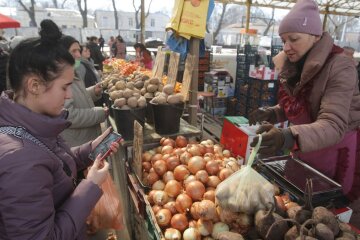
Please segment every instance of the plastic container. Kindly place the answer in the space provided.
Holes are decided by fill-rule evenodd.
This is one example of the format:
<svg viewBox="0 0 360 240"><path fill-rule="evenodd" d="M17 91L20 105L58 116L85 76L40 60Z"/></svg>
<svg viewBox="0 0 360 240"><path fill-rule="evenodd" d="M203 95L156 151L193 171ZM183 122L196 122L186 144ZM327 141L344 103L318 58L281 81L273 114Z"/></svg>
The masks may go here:
<svg viewBox="0 0 360 240"><path fill-rule="evenodd" d="M145 107L132 109L124 110L117 108L115 108L112 106L115 122L118 132L122 135L125 140L132 140L134 137L134 121L137 120L143 127L145 123L145 117L146 109Z"/></svg>
<svg viewBox="0 0 360 240"><path fill-rule="evenodd" d="M146 122L152 125L154 124L154 115L152 105L151 106L150 101L153 99L151 98L146 98L147 103L146 110Z"/></svg>
<svg viewBox="0 0 360 240"><path fill-rule="evenodd" d="M179 132L180 124L180 119L183 113L184 109L184 102L177 104L151 104L153 109L154 117L155 131L159 134L173 134Z"/></svg>
<svg viewBox="0 0 360 240"><path fill-rule="evenodd" d="M113 111L112 107L111 107L113 103L110 99L110 95L109 95L108 91L103 91L102 95L103 95L104 102L109 109L109 113L111 117L114 117Z"/></svg>

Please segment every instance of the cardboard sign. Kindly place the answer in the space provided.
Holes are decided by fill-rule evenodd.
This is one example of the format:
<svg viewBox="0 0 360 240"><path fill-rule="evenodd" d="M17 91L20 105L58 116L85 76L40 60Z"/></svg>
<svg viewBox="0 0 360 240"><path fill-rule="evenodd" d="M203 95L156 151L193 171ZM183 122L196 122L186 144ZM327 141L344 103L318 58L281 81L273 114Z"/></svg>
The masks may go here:
<svg viewBox="0 0 360 240"><path fill-rule="evenodd" d="M167 84L171 84L174 86L175 86L177 77L178 70L180 58L180 54L175 52L171 52L170 55L169 65L168 68L168 72L167 77L168 75Z"/></svg>
<svg viewBox="0 0 360 240"><path fill-rule="evenodd" d="M143 128L140 123L135 120L134 123L134 130L133 149L133 169L136 175L141 179L142 179L142 161L143 141Z"/></svg>
<svg viewBox="0 0 360 240"><path fill-rule="evenodd" d="M165 62L166 52L162 51L157 53L157 57L159 57L157 68L155 72L154 78L155 77L156 77L160 79L161 81L164 71Z"/></svg>
<svg viewBox="0 0 360 240"><path fill-rule="evenodd" d="M162 46L159 46L157 52L157 53L154 64L152 70L152 77L155 77L155 75L157 71L159 63L160 58L160 54L158 54L162 52Z"/></svg>
<svg viewBox="0 0 360 240"><path fill-rule="evenodd" d="M183 95L185 101L187 101L189 97L189 91L191 83L192 75L194 70L196 57L194 55L188 54L187 53L187 58L186 58L184 74L182 82L181 94Z"/></svg>

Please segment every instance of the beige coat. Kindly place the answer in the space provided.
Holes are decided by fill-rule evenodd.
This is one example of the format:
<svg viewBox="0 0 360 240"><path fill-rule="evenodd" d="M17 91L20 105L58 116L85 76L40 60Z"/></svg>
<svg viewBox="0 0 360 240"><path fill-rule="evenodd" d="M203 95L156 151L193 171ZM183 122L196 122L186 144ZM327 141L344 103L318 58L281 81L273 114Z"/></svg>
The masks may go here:
<svg viewBox="0 0 360 240"><path fill-rule="evenodd" d="M333 46L333 41L328 33L324 33L322 37L319 41L310 51L305 62L300 81L293 89L289 89L286 83L282 83L285 90L289 93L294 95L298 94L304 85L310 81L313 81L313 86L308 97L308 101L310 104L310 114L313 122L309 124L294 125L290 127L291 132L297 139L301 152L309 152L331 146L339 142L343 139L345 133L360 127L360 96L358 87L358 81L356 75L356 70L351 59L341 54L336 54L328 60L328 58ZM278 121L286 120L284 112L278 104L275 108ZM287 64L285 63L282 70L286 70Z"/></svg>
<svg viewBox="0 0 360 240"><path fill-rule="evenodd" d="M75 77L72 87L72 92L73 98L66 100L65 104L65 108L69 111L68 120L73 124L61 134L65 140L68 145L72 147L77 146L92 140L101 134L100 123L104 121L106 117L104 109L101 107L95 107L94 101L98 100L101 96L96 96L94 90L94 86L86 89L83 81Z"/></svg>

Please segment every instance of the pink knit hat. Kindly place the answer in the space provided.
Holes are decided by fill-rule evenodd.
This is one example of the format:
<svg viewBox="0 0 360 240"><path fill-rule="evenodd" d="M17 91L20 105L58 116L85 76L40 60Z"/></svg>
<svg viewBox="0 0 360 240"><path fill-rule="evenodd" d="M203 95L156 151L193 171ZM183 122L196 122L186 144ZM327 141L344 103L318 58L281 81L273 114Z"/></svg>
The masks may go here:
<svg viewBox="0 0 360 240"><path fill-rule="evenodd" d="M279 35L289 32L304 33L310 34L312 35L321 36L323 32L322 29L322 25L321 21L318 7L314 0L298 0L297 2L290 11L284 18L281 22L279 28Z"/></svg>

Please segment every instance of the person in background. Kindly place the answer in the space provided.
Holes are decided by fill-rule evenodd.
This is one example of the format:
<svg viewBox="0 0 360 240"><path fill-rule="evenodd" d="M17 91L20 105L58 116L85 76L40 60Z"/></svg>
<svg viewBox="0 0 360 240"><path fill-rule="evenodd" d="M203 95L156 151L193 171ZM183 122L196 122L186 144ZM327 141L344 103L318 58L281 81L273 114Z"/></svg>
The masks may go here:
<svg viewBox="0 0 360 240"><path fill-rule="evenodd" d="M60 43L61 33L55 23L50 20L43 20L40 25L40 37L24 40L15 47L10 55L8 72L11 91L4 92L0 98L0 184L1 188L0 201L0 210L1 214L0 229L1 239L86 239L86 220L95 205L102 195L102 191L100 187L108 173L108 162L101 163L98 156L94 162L88 158L89 153L96 147L109 131L94 140L80 146L70 149L58 134L71 124L66 118L67 112L63 110L64 102L72 96L71 87L74 77L74 59ZM86 178L76 185L74 180L77 176L77 169L87 167L92 165ZM113 143L111 148L116 152L120 145Z"/></svg>
<svg viewBox="0 0 360 240"><path fill-rule="evenodd" d="M76 146L87 142L100 134L101 130L100 123L104 122L104 121L108 115L108 109L101 107L95 107L94 102L102 98L102 88L100 83L97 84L91 87L85 88L84 81L77 76L75 77L71 87L73 93L72 98L67 99L65 102L65 107L68 111L68 120L72 123L70 127L65 130L61 134L69 146ZM68 50L75 60L75 73L81 65L80 43L71 36L64 35L60 40L60 41L64 48Z"/></svg>
<svg viewBox="0 0 360 240"><path fill-rule="evenodd" d="M98 44L98 40L96 36L92 36L89 38L88 45L91 53L91 57L94 61L94 64L96 69L102 71L103 69L103 62L105 59L105 58L102 53Z"/></svg>
<svg viewBox="0 0 360 240"><path fill-rule="evenodd" d="M137 43L134 46L135 51L136 49L136 61L142 66L143 66L148 69L152 69L152 61L151 52L148 50L146 48L143 43Z"/></svg>
<svg viewBox="0 0 360 240"><path fill-rule="evenodd" d="M279 25L279 34L283 42L283 52L274 58L275 65L281 66L279 76L280 85L278 95L278 104L275 106L256 110L250 114L249 119L250 124L260 123L264 121L268 122L258 127L257 134L262 134L262 141L259 153L264 155L273 156L281 149L290 149L295 156L311 166L342 185L343 192L356 205L352 205L354 212L352 219L352 223L360 227L360 167L360 160L357 156L357 152L360 148L360 132L356 132L360 125L360 94L357 85L356 70L352 60L343 54L343 49L335 45L333 40L328 33L322 31L322 25L317 4L312 0L299 0ZM290 127L283 129L278 129L272 125L286 120L290 121ZM259 140L256 136L250 146L254 147Z"/></svg>
<svg viewBox="0 0 360 240"><path fill-rule="evenodd" d="M99 45L101 52L103 52L103 48L104 48L105 41L102 35L101 34L98 40Z"/></svg>
<svg viewBox="0 0 360 240"><path fill-rule="evenodd" d="M354 57L355 49L351 47L347 46L345 46L343 47L344 51L344 54L350 58L351 59L352 59L357 69L358 83L359 91L360 89L360 64Z"/></svg>
<svg viewBox="0 0 360 240"><path fill-rule="evenodd" d="M115 56L113 46L114 42L115 44L115 40L114 36L110 36L110 38L108 42L109 52L110 50L110 56L113 57Z"/></svg>
<svg viewBox="0 0 360 240"><path fill-rule="evenodd" d="M114 51L114 56L115 58L124 59L126 58L126 45L123 39L120 35L118 35L115 40L114 46L115 44Z"/></svg>
<svg viewBox="0 0 360 240"><path fill-rule="evenodd" d="M9 46L9 42L5 39L6 38L0 37L0 94L5 90L7 89L7 72L6 72L9 55L9 50L10 50Z"/></svg>

